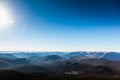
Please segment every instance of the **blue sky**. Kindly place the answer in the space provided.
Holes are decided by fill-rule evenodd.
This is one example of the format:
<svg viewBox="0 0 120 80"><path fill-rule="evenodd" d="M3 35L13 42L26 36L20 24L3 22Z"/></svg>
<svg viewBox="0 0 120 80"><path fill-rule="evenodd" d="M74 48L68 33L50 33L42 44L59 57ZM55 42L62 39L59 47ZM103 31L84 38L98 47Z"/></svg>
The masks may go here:
<svg viewBox="0 0 120 80"><path fill-rule="evenodd" d="M120 1L118 0L0 0L0 3L3 4L8 8L12 15L14 22L14 24L8 30L0 32L0 50L15 51L120 51L120 45L119 40L120 42L120 35L119 37L120 31Z"/></svg>

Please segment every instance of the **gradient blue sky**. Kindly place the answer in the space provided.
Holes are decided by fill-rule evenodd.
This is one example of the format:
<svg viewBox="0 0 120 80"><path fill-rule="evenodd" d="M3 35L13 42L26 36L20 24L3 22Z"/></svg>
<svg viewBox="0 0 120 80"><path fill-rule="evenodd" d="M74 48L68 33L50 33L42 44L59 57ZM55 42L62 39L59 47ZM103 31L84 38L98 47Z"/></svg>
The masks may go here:
<svg viewBox="0 0 120 80"><path fill-rule="evenodd" d="M0 0L0 4L3 4L8 8L12 15L14 21L14 25L11 26L9 30L4 31L0 31L0 50L3 51L55 51L120 51L120 5L120 0Z"/></svg>

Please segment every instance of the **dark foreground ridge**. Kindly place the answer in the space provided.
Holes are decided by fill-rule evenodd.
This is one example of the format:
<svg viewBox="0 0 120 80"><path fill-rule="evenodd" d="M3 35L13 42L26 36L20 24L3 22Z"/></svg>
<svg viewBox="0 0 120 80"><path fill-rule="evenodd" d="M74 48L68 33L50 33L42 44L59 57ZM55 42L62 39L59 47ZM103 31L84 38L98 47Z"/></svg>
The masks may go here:
<svg viewBox="0 0 120 80"><path fill-rule="evenodd" d="M21 73L16 71L8 70L4 70L0 71L0 80L120 80L120 76L114 75L100 75L90 74L86 74L72 75L67 75L63 74L65 75L53 76L34 76Z"/></svg>

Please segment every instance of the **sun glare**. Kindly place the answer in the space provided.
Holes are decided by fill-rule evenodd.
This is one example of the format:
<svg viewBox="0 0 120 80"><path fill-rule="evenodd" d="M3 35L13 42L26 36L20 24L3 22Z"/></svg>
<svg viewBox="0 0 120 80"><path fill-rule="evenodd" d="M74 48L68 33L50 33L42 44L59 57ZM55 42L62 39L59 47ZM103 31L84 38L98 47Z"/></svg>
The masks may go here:
<svg viewBox="0 0 120 80"><path fill-rule="evenodd" d="M14 23L14 20L13 22L12 17L8 10L3 6L0 6L0 29L3 28L7 27Z"/></svg>

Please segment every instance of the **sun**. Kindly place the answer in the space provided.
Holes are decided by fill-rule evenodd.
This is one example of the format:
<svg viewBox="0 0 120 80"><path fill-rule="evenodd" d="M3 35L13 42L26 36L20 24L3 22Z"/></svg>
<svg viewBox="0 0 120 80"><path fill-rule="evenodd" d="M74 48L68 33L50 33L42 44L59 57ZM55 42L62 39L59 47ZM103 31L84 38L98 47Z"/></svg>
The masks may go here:
<svg viewBox="0 0 120 80"><path fill-rule="evenodd" d="M7 10L4 6L0 6L0 28L5 28L3 27L9 26L14 23L14 20L13 22L12 17L9 11L10 10Z"/></svg>

